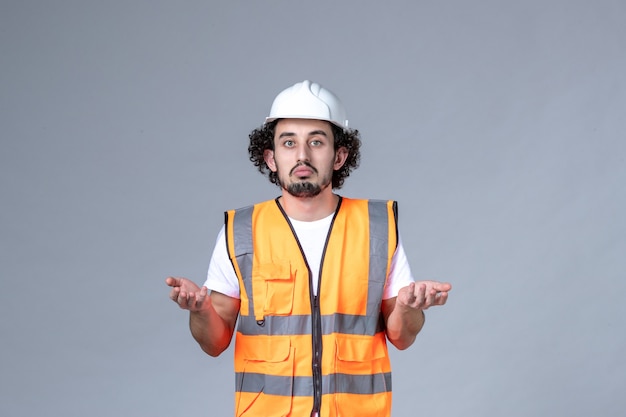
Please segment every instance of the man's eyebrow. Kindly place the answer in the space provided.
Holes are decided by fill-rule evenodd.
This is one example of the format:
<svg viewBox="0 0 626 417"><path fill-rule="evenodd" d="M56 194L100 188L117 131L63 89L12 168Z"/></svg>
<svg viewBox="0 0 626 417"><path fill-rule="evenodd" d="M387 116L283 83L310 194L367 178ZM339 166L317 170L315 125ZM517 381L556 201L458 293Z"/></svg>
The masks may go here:
<svg viewBox="0 0 626 417"><path fill-rule="evenodd" d="M328 135L325 131L321 130L315 130L308 133L308 136L313 136L320 135L326 137L328 137ZM287 131L281 133L278 138L288 137L292 137L297 135L296 134L292 132Z"/></svg>
<svg viewBox="0 0 626 417"><path fill-rule="evenodd" d="M295 136L295 133L291 132L284 132L279 135L279 138Z"/></svg>
<svg viewBox="0 0 626 417"><path fill-rule="evenodd" d="M309 133L309 136L312 136L319 135L327 137L327 133L325 131L321 130L314 130Z"/></svg>

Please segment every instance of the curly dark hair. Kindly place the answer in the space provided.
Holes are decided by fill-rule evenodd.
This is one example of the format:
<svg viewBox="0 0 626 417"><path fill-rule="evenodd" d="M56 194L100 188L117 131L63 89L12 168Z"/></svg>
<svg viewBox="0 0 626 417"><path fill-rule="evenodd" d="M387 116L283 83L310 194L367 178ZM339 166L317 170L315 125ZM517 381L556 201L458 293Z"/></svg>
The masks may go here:
<svg viewBox="0 0 626 417"><path fill-rule="evenodd" d="M332 189L341 189L345 179L350 175L350 173L359 166L360 160L360 150L361 142L359 130L353 129L343 129L331 123L330 124L334 138L334 147L335 151L341 147L348 149L348 156L345 162L341 168L333 172L332 181ZM263 125L253 130L249 135L250 142L248 148L249 158L263 175L267 174L271 183L279 185L277 173L270 170L264 159L264 154L265 150L274 150L274 142L273 142L276 124L281 119L278 119Z"/></svg>

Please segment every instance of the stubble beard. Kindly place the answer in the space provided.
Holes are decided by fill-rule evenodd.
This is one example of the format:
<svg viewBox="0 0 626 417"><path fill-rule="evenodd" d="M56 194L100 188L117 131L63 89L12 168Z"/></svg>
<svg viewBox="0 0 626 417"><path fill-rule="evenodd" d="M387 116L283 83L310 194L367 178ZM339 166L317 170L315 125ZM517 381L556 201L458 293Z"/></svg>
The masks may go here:
<svg viewBox="0 0 626 417"><path fill-rule="evenodd" d="M307 180L299 180L296 182L292 182L286 185L284 183L280 178L280 173L277 172L278 181L281 188L291 195L298 198L311 198L318 195L331 184L332 178L332 173L328 176L323 177L319 183L315 183ZM318 171L316 169L307 163L306 165L312 168L317 175Z"/></svg>
<svg viewBox="0 0 626 417"><path fill-rule="evenodd" d="M320 194L323 188L318 184L306 181L302 182L292 183L283 188L291 195L295 197L302 198L311 198L316 196Z"/></svg>

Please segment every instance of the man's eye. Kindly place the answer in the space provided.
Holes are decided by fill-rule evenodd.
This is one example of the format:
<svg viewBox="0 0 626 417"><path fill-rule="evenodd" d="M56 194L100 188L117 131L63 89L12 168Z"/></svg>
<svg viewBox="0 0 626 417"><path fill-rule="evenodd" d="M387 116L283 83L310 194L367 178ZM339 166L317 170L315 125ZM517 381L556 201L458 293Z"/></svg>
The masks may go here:
<svg viewBox="0 0 626 417"><path fill-rule="evenodd" d="M323 143L319 140L313 140L312 142L311 140L311 145L314 146L319 146Z"/></svg>
<svg viewBox="0 0 626 417"><path fill-rule="evenodd" d="M289 147L295 146L294 145L294 141L290 140L286 140L284 143L284 146Z"/></svg>

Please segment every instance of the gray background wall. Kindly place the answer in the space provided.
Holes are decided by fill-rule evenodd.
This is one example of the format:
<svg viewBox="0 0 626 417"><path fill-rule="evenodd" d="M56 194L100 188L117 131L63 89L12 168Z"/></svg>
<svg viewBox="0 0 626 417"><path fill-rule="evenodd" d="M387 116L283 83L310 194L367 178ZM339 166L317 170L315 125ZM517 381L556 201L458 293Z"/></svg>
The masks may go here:
<svg viewBox="0 0 626 417"><path fill-rule="evenodd" d="M173 273L202 283L224 210L273 197L278 193L247 161L247 133L262 122L276 93L295 82L310 78L335 91L347 105L351 123L364 138L363 161L341 191L346 196L398 199L402 234L416 277L451 281L455 286L447 307L429 310L426 327L411 349L394 353L394 416L619 416L626 410L625 254L626 4L622 0L434 1L228 1L0 1L0 267L0 416L226 416L232 414L232 350L214 360L201 352L188 334L187 315L168 300L164 278Z"/></svg>

